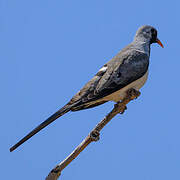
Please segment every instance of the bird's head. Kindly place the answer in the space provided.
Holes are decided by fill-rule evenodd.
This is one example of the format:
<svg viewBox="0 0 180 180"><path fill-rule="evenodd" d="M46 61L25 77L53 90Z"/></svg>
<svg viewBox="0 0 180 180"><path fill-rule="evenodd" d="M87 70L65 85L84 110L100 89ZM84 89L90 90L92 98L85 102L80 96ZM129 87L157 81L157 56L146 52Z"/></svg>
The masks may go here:
<svg viewBox="0 0 180 180"><path fill-rule="evenodd" d="M135 36L135 40L141 40L139 39L150 42L150 44L154 43L158 43L162 48L164 47L160 40L157 38L157 31L154 27L147 25L140 27L137 31Z"/></svg>

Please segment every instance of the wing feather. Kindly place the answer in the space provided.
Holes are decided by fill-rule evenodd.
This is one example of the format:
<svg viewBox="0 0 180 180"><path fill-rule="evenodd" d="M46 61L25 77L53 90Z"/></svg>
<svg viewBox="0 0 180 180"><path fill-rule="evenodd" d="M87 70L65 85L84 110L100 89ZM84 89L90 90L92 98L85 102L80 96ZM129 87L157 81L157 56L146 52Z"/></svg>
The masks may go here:
<svg viewBox="0 0 180 180"><path fill-rule="evenodd" d="M75 106L77 107L79 106L83 108L83 103L84 105L86 104L95 101L94 104L98 99L98 101L102 98L109 95L114 92L124 87L143 76L146 72L148 68L149 62L149 57L147 54L134 50L134 51L127 49L126 51L122 51L115 56L115 57L102 67L98 73L70 100L69 104L72 104L78 101L80 102Z"/></svg>

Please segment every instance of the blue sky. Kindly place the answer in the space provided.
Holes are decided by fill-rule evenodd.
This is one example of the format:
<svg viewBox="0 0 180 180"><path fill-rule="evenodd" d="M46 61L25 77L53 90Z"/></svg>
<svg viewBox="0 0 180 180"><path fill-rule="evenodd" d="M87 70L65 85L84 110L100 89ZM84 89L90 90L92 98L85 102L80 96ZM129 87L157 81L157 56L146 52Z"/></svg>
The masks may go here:
<svg viewBox="0 0 180 180"><path fill-rule="evenodd" d="M123 1L113 0L109 1L95 0L88 1L76 0L33 0L29 1L17 0L0 0L0 68L1 92L0 96L1 122L0 134L1 144L0 152L1 156L1 179L9 179L43 180L52 168L69 154L83 139L90 131L113 107L113 103L111 102L93 109L67 114L50 125L16 150L10 154L9 148L31 130L66 103L99 69L102 65L113 57L118 51L131 42L138 27L145 24L151 25L157 28L159 33L159 39L164 43L164 50L156 44L152 44L149 72L149 78L146 84L141 90L141 97L128 105L128 110L122 115L117 115L101 133L101 140L96 143L92 143L85 151L62 172L61 180L85 179L89 180L93 179L154 180L171 180L180 180L180 138L179 97L180 88L179 77L180 72L179 43L180 22L179 1Z"/></svg>

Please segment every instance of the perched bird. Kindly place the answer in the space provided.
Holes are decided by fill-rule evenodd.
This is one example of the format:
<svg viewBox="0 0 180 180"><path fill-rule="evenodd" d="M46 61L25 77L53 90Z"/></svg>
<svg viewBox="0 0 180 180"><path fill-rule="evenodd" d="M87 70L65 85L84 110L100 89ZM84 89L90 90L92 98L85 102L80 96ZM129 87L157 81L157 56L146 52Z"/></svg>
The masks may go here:
<svg viewBox="0 0 180 180"><path fill-rule="evenodd" d="M157 38L157 30L151 26L146 25L141 27L137 31L133 41L128 46L123 49L114 57L102 67L94 77L78 92L73 97L67 104L43 122L22 139L16 144L10 148L10 152L14 150L19 146L41 130L61 116L70 111L76 111L94 107L110 101L120 102L125 96L128 89L132 89L139 90L143 86L147 79L148 75L148 71L150 52L150 45L153 43L158 43L163 48L162 42Z"/></svg>

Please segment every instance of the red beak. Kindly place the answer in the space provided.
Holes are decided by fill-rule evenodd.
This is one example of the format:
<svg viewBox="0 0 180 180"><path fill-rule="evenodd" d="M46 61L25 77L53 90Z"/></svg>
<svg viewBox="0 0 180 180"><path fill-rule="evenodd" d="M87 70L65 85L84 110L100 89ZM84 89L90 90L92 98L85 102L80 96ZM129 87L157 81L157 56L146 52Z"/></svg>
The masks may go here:
<svg viewBox="0 0 180 180"><path fill-rule="evenodd" d="M164 47L160 40L157 38L156 41L163 49Z"/></svg>

